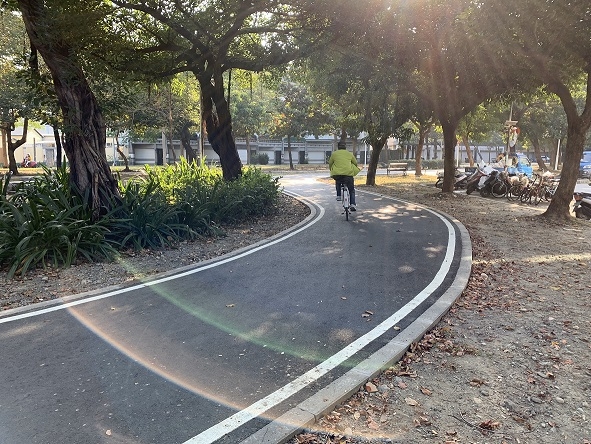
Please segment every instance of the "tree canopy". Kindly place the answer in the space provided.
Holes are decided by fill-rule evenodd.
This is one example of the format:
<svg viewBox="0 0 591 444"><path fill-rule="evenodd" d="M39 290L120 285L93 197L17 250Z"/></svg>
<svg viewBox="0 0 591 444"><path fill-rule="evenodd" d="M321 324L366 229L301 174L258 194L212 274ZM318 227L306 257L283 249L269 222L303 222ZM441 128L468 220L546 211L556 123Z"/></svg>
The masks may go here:
<svg viewBox="0 0 591 444"><path fill-rule="evenodd" d="M573 0L565 4L549 0L525 0L516 4L507 0L476 1L472 0L371 0L360 2L320 0L276 1L209 0L87 1L59 0L49 3L38 0L12 0L3 2L3 8L18 5L31 42L31 53L40 52L49 70L56 92L67 142L66 153L74 170L75 184L86 190L98 175L101 188L117 193L101 159L104 155L105 111L98 104L103 103L94 87L102 69L116 69L124 79L170 80L181 72L191 73L199 84L202 102L200 108L210 142L220 157L225 179L232 179L241 173L241 165L232 135L232 119L225 86L230 72L240 70L256 72L316 54L323 54L326 72L335 74L324 86L340 116L339 126L356 133L356 122L362 121L365 132L379 134L372 143L379 145L384 134L392 135L399 122L418 114L439 120L444 132L446 192L453 188L455 134L462 119L486 101L534 91L544 87L559 98L567 118L567 141L562 183L547 213L565 217L575 181L578 162L591 121L591 43L588 37L591 26L591 7L587 0ZM337 96L339 89L352 99L349 108Z"/></svg>
<svg viewBox="0 0 591 444"><path fill-rule="evenodd" d="M144 76L168 76L183 72L191 72L199 82L203 99L202 118L205 123L210 144L219 156L225 178L230 179L237 177L241 172L241 164L232 134L232 119L225 94L223 73L236 68L251 71L260 71L268 67L281 65L310 53L325 38L326 20L318 15L329 2L308 1L272 2L259 0L247 2L241 0L227 1L149 1L138 3L121 0L114 0L114 25L109 27L119 34L121 28L133 26L133 30L115 55L124 54L119 59L119 69L131 71Z"/></svg>

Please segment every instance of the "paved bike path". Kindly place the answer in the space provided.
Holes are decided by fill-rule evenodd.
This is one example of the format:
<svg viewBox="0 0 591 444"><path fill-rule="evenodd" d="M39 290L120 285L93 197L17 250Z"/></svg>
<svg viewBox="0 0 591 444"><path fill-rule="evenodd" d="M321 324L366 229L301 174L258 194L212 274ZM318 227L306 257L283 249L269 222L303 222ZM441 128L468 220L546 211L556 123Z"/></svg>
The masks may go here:
<svg viewBox="0 0 591 444"><path fill-rule="evenodd" d="M315 181L310 175L283 178L286 189L306 197L314 212L308 223L265 244L147 284L94 295L94 300L80 299L67 309L52 304L13 312L0 317L0 351L2 355L0 397L0 435L9 443L76 442L199 443L275 442L345 393L349 392L379 369L367 367L366 359L377 359L381 366L394 357L392 347L402 349L405 341L429 326L461 290L468 276L464 267L460 281L453 282L470 246L462 227L425 208L367 193L358 193L359 210L346 222L332 193L333 187ZM444 306L428 307L445 297ZM426 317L426 309L436 312Z"/></svg>

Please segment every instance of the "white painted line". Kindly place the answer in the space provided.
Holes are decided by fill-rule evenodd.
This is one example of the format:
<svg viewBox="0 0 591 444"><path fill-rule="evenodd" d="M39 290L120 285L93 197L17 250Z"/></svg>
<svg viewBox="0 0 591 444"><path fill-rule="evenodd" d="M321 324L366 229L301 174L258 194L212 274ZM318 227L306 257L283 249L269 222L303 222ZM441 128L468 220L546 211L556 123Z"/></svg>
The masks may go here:
<svg viewBox="0 0 591 444"><path fill-rule="evenodd" d="M244 424L271 409L338 366L397 324L430 296L443 282L450 269L455 253L456 236L454 228L448 220L438 213L419 205L413 204L430 212L442 220L448 229L448 246L441 266L434 278L420 293L399 310L373 329L357 339L343 349L315 367L279 389L242 410L188 440L184 444L211 444ZM369 192L368 194L372 194L401 202L405 201Z"/></svg>
<svg viewBox="0 0 591 444"><path fill-rule="evenodd" d="M320 209L319 215L308 223L297 229L289 233L274 240L231 257L180 273L165 277L152 281L121 289L59 305L17 315L0 318L0 324L6 323L42 315L48 313L57 311L122 294L144 288L156 285L201 272L242 258L269 247L284 241L310 227L322 219L325 213L325 209L321 206L316 204ZM295 193L286 193L305 201L310 201Z"/></svg>

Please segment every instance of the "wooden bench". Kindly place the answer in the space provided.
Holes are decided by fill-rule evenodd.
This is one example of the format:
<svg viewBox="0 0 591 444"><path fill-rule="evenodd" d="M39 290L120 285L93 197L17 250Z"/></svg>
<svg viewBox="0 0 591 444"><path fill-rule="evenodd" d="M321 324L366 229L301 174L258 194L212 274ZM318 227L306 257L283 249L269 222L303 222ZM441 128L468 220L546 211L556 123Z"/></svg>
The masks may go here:
<svg viewBox="0 0 591 444"><path fill-rule="evenodd" d="M402 171L404 176L408 175L407 174L408 167L406 163L389 163L387 167L387 175L389 175L390 171Z"/></svg>

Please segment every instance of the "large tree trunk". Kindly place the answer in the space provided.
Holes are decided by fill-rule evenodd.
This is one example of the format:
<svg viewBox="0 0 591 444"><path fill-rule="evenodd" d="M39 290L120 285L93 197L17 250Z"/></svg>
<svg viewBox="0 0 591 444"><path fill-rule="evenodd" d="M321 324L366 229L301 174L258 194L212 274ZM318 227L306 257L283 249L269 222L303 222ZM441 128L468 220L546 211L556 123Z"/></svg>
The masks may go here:
<svg viewBox="0 0 591 444"><path fill-rule="evenodd" d="M100 206L109 206L112 197L118 195L117 183L111 172L106 159L106 127L95 97L82 70L76 60L76 55L72 47L58 35L54 34L56 27L47 21L50 14L46 11L44 0L17 0L29 38L43 58L51 73L58 100L64 120L65 143L64 148L70 164L70 183L83 194L88 191L93 211L93 218L99 218Z"/></svg>
<svg viewBox="0 0 591 444"><path fill-rule="evenodd" d="M383 137L381 138L369 138L368 140L373 149L372 148L366 179L366 185L372 186L376 186L376 174L379 161L379 158L383 148L387 141L387 137Z"/></svg>
<svg viewBox="0 0 591 444"><path fill-rule="evenodd" d="M591 67L588 68L585 104L583 112L579 116L577 106L567 86L562 83L557 79L548 85L550 91L556 94L562 102L567 118L567 140L563 165L559 185L547 209L543 214L544 217L556 219L570 219L570 206L579 171L579 165L584 147L587 132L591 126Z"/></svg>
<svg viewBox="0 0 591 444"><path fill-rule="evenodd" d="M231 117L228 104L224 95L223 78L220 71L216 70L214 73L208 72L204 74L194 73L200 84L203 100L202 117L206 126L207 136L212 148L219 156L223 174L224 180L232 180L237 178L241 175L242 169L242 164L236 146L232 131Z"/></svg>
<svg viewBox="0 0 591 444"><path fill-rule="evenodd" d="M570 204L573 198L574 189L577 182L580 161L585 141L585 136L586 132L577 131L574 133L570 131L570 124L569 126L568 137L563 166L561 172L559 185L547 209L543 215L548 218L561 219L568 219L571 217L570 212Z"/></svg>
<svg viewBox="0 0 591 444"><path fill-rule="evenodd" d="M444 139L444 178L442 190L444 192L454 192L455 170L455 163L454 161L455 147L457 143L456 135L457 125L457 121L453 121L451 118L447 120L441 120L440 122L442 126Z"/></svg>

